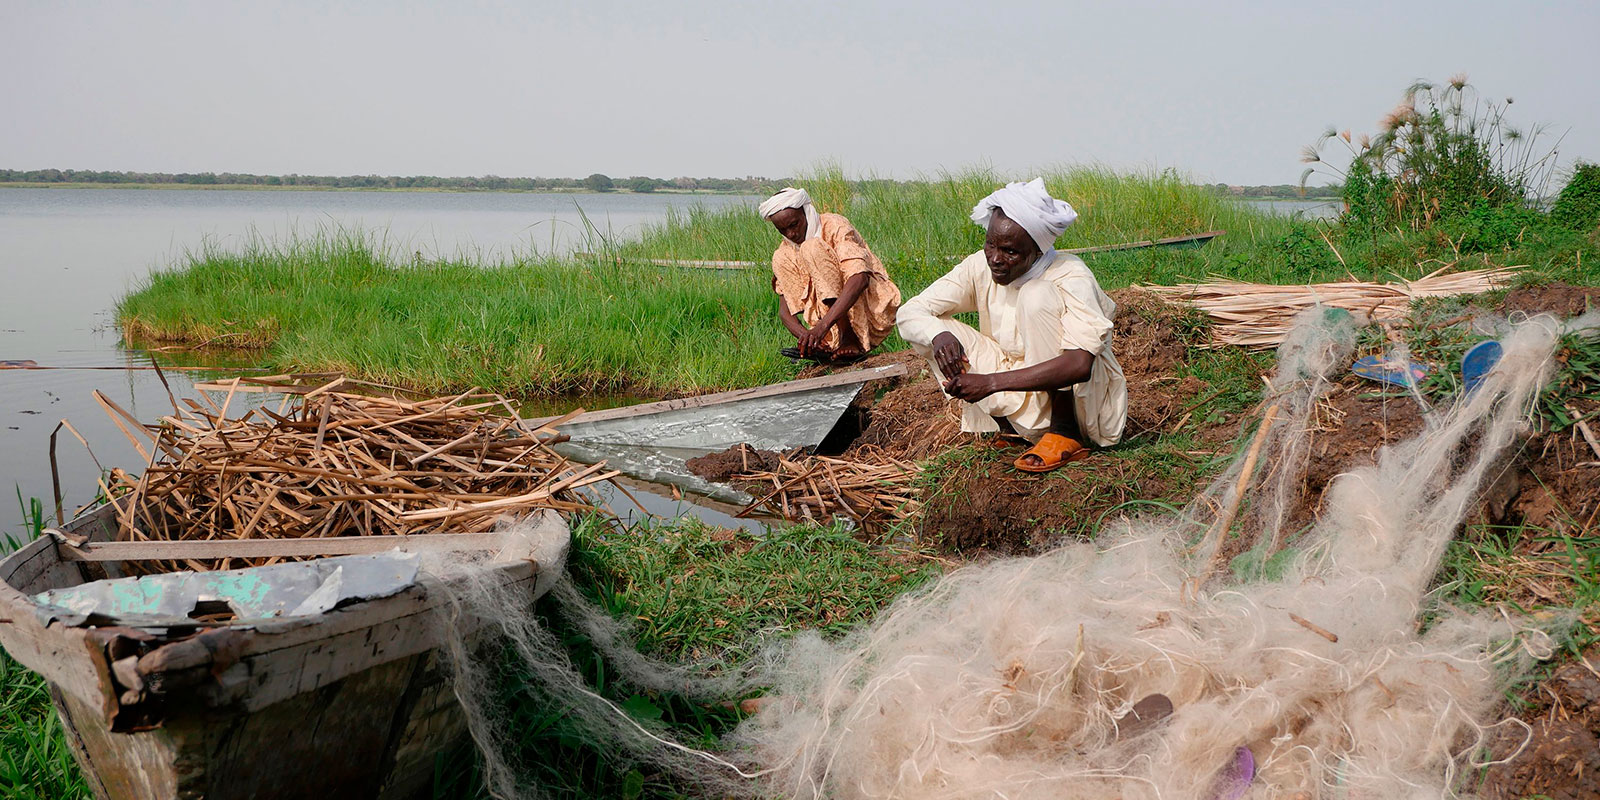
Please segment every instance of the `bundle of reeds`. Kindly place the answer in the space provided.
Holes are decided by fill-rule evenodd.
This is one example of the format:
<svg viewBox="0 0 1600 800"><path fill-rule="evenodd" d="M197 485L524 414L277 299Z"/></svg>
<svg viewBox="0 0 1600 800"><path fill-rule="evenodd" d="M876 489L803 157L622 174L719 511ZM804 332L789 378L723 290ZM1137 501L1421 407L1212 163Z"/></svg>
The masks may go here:
<svg viewBox="0 0 1600 800"><path fill-rule="evenodd" d="M771 490L753 491L759 497L737 515L742 517L759 511L790 520L826 521L837 515L847 516L865 531L874 531L888 523L905 520L921 510L921 489L914 484L922 468L917 463L886 457L868 462L820 456L811 456L795 459L779 458L777 470L745 472L734 476L734 480L753 488L771 486Z"/></svg>
<svg viewBox="0 0 1600 800"><path fill-rule="evenodd" d="M596 507L579 489L617 476L602 464L575 465L549 448L557 433L549 426L530 432L520 426L514 409L501 395L472 392L412 401L374 391L385 388L336 377L308 385L302 376L272 376L197 384L199 399L173 400L174 413L145 426L98 392L96 398L148 462L141 476L113 469L106 493L118 503L119 538L124 541L301 538L479 532L491 529L502 515L541 509L580 511ZM230 416L229 410L246 404L237 396L251 392L283 392L277 411L259 404ZM247 559L185 562L192 570L259 565Z"/></svg>
<svg viewBox="0 0 1600 800"><path fill-rule="evenodd" d="M1515 272L1515 266L1445 274L1443 269L1414 281L1383 284L1357 281L1293 286L1249 283L1219 280L1203 283L1144 287L1174 302L1186 303L1206 313L1214 321L1211 346L1239 346L1256 349L1277 347L1291 328L1296 314L1317 305L1345 309L1366 322L1404 319L1414 299L1481 293L1506 286Z"/></svg>

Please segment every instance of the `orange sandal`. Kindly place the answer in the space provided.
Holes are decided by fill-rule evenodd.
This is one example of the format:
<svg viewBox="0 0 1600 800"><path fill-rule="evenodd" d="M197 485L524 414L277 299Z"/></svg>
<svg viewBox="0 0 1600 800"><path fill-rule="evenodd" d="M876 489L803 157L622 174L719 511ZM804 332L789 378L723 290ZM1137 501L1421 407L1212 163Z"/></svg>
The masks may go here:
<svg viewBox="0 0 1600 800"><path fill-rule="evenodd" d="M1078 442L1068 437L1052 432L1044 435L1032 448L1025 452L1013 462L1013 466L1020 471L1035 473L1042 473L1052 471L1067 463L1081 460L1088 457L1090 451ZM1037 464L1026 463L1024 459L1031 455L1036 457L1043 463Z"/></svg>

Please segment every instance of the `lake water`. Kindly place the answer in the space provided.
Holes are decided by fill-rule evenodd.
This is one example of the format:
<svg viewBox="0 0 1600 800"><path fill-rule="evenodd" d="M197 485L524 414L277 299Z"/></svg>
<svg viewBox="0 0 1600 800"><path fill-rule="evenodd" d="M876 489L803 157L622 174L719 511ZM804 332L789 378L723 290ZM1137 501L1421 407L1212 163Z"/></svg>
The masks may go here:
<svg viewBox="0 0 1600 800"><path fill-rule="evenodd" d="M561 252L582 244L589 225L611 236L634 236L644 223L662 219L668 207L750 205L752 197L710 195L61 189L0 189L0 360L30 360L49 366L149 366L149 354L122 349L113 314L116 301L151 271L210 241L227 248L254 236L275 237L333 226L385 232L389 245L434 256L458 253ZM138 454L90 396L96 388L143 421L171 412L166 392L152 371L46 370L0 369L0 534L20 532L24 517L16 495L53 505L48 452L49 434L64 417L87 439L100 463L139 471ZM96 496L96 462L65 429L58 435L57 454L67 515ZM191 375L167 374L179 396L189 392ZM196 362L179 354L160 354L162 366ZM679 504L669 503L652 511L670 514Z"/></svg>
<svg viewBox="0 0 1600 800"><path fill-rule="evenodd" d="M32 360L42 365L80 368L64 370L0 369L0 534L20 532L25 517L16 496L53 503L47 445L51 432L63 418L85 436L102 466L139 469L137 453L91 397L96 388L141 420L152 420L171 410L166 394L153 372L147 370L88 370L81 367L149 367L150 354L122 349L113 314L115 301L153 269L173 263L187 250L212 242L227 248L254 236L277 237L334 226L384 232L389 246L434 256L465 252L493 257L514 252L563 252L582 245L591 226L609 236L635 237L643 224L661 219L671 207L753 205L756 197L655 194L604 194L61 189L0 189L0 360ZM67 515L96 496L96 463L65 429L58 436L57 457ZM1271 201L1256 204L1274 213L1324 214L1329 205L1313 201ZM644 500L655 513L673 514L682 504L658 497ZM179 396L190 392L191 374L168 373ZM162 365L199 364L192 355L160 354ZM713 512L711 520L728 525L732 520ZM253 366L245 359L225 366L239 368Z"/></svg>

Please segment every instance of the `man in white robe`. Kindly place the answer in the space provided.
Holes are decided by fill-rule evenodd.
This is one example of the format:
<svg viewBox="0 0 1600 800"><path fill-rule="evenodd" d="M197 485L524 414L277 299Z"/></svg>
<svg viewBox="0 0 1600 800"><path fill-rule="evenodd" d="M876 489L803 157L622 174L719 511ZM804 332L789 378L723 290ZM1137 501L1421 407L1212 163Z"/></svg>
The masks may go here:
<svg viewBox="0 0 1600 800"><path fill-rule="evenodd" d="M900 308L896 319L901 334L930 364L947 393L962 400L962 430L981 433L999 431L1003 419L1013 431L1035 444L1014 463L1018 469L1040 473L1088 456L1087 443L1108 447L1120 439L1126 420L1126 381L1110 347L1115 306L1080 258L1053 250L1056 237L1077 218L1070 205L1049 196L1040 178L1028 183L1013 183L983 199L974 209L972 219L987 229L984 250L972 255ZM953 318L955 314L977 311L977 329Z"/></svg>

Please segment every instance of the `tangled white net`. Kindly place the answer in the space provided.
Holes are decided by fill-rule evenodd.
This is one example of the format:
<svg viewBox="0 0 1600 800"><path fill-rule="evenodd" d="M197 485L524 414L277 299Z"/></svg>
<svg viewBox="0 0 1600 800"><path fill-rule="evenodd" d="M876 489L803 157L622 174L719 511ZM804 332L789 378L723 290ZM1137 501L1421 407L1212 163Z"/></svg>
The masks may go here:
<svg viewBox="0 0 1600 800"><path fill-rule="evenodd" d="M1070 544L1042 555L964 567L897 601L870 624L837 642L803 634L770 649L759 663L722 675L648 660L630 648L625 631L564 582L551 594L632 686L710 699L735 697L759 685L773 698L711 753L696 751L639 724L590 691L555 638L521 604L487 589L464 593L459 601L494 619L539 681L591 730L635 758L659 764L724 795L808 798L1435 798L1465 793L1463 771L1478 765L1489 728L1490 718L1505 682L1551 649L1547 634L1510 617L1450 608L1427 592L1441 558L1489 474L1525 430L1564 326L1545 316L1510 328L1499 365L1475 392L1435 417L1419 438L1382 451L1376 465L1351 471L1334 481L1315 527L1291 543L1296 555L1274 575L1237 578L1219 555L1241 504L1247 507L1254 538L1273 550L1289 537L1286 518L1309 458L1309 421L1333 371L1347 366L1356 331L1348 318L1309 311L1280 351L1279 367L1264 399L1266 424L1246 453L1181 515L1109 524L1093 544ZM457 685L498 797L537 793L518 785L471 649L456 647ZM1170 699L1171 714L1135 725L1134 705L1155 694ZM1253 783L1229 783L1240 748L1248 748L1257 768ZM1565 330L1600 326L1593 314L1569 323Z"/></svg>

